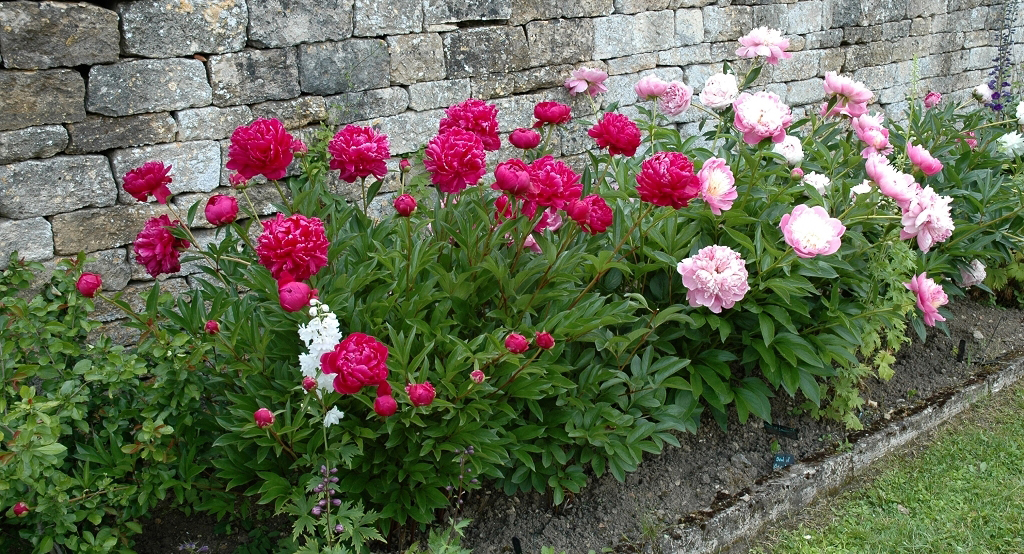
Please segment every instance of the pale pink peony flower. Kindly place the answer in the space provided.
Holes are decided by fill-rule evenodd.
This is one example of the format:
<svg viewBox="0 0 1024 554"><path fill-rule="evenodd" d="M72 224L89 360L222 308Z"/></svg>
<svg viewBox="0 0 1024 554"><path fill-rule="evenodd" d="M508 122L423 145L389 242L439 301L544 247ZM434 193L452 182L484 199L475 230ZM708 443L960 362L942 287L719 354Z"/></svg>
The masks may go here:
<svg viewBox="0 0 1024 554"><path fill-rule="evenodd" d="M871 154L865 162L865 170L869 178L877 185L883 194L893 199L902 210L906 210L912 200L917 194L920 189L920 185L914 181L913 176L897 171L885 157L879 154Z"/></svg>
<svg viewBox="0 0 1024 554"><path fill-rule="evenodd" d="M933 91L927 93L923 101L924 105L926 109L930 109L938 105L941 101L942 97L940 93Z"/></svg>
<svg viewBox="0 0 1024 554"><path fill-rule="evenodd" d="M729 210L737 196L734 176L725 159L712 157L705 161L701 169L697 174L701 184L701 197L708 205L714 215L721 215L722 211Z"/></svg>
<svg viewBox="0 0 1024 554"><path fill-rule="evenodd" d="M812 186L821 195L825 194L831 182L828 176L814 172L809 172L801 178L801 183Z"/></svg>
<svg viewBox="0 0 1024 554"><path fill-rule="evenodd" d="M862 83L838 74L833 71L828 71L825 76L824 87L827 102L822 106L821 115L827 117L834 117L840 115L846 115L852 117L858 117L868 112L867 104L873 97L873 93ZM827 110L828 104L832 97L838 97L838 101L831 110Z"/></svg>
<svg viewBox="0 0 1024 554"><path fill-rule="evenodd" d="M978 141L976 140L974 131L965 131L961 134L968 138L963 139L968 145L971 150L976 149L978 145ZM961 139L957 138L958 143ZM1023 101L1021 105L1024 105Z"/></svg>
<svg viewBox="0 0 1024 554"><path fill-rule="evenodd" d="M765 27L758 27L739 39L741 46L735 54L744 58L752 58L758 56L766 57L766 63L773 65L777 65L780 59L789 59L792 55L784 50L790 46L789 40L783 37L781 31Z"/></svg>
<svg viewBox="0 0 1024 554"><path fill-rule="evenodd" d="M852 119L851 126L859 139L868 145L861 151L861 155L866 158L875 153L886 155L890 154L893 150L892 146L889 142L889 131L881 125L885 115L880 113L876 115L863 114Z"/></svg>
<svg viewBox="0 0 1024 554"><path fill-rule="evenodd" d="M719 73L708 78L699 96L700 102L707 107L714 110L722 110L730 106L739 97L738 83L735 75Z"/></svg>
<svg viewBox="0 0 1024 554"><path fill-rule="evenodd" d="M606 72L599 69L586 67L582 67L571 72L570 78L565 81L565 86L569 91L571 95L575 95L586 91L592 98L608 90L604 83L608 76Z"/></svg>
<svg viewBox="0 0 1024 554"><path fill-rule="evenodd" d="M906 144L908 157L912 163L922 171L926 176L930 176L934 175L942 170L943 164L932 156L928 150L923 147L914 144L909 141Z"/></svg>
<svg viewBox="0 0 1024 554"><path fill-rule="evenodd" d="M658 107L661 112L670 116L676 116L684 112L689 108L692 97L692 88L685 84L677 81L672 81L664 93L658 100Z"/></svg>
<svg viewBox="0 0 1024 554"><path fill-rule="evenodd" d="M982 103L988 103L992 101L995 93L986 83L982 83L973 89L973 95L975 99Z"/></svg>
<svg viewBox="0 0 1024 554"><path fill-rule="evenodd" d="M961 285L965 288L981 284L987 277L985 264L975 258L967 267L961 269Z"/></svg>
<svg viewBox="0 0 1024 554"><path fill-rule="evenodd" d="M794 166L799 164L803 161L804 153L801 140L797 137L792 135L788 135L781 141L773 145L772 151L784 157L789 165Z"/></svg>
<svg viewBox="0 0 1024 554"><path fill-rule="evenodd" d="M939 314L938 308L948 303L948 298L941 286L937 284L934 280L928 277L925 272L913 277L909 283L904 283L905 287L916 294L917 298L917 307L921 310L925 325L933 326L938 322L945 321L945 318Z"/></svg>
<svg viewBox="0 0 1024 554"><path fill-rule="evenodd" d="M791 246L800 258L810 258L820 255L829 255L835 253L841 245L841 239L846 229L839 219L830 217L828 213L820 206L809 207L805 204L797 206L790 214L783 215L780 225L784 235L786 243Z"/></svg>
<svg viewBox="0 0 1024 554"><path fill-rule="evenodd" d="M733 104L735 112L734 125L743 135L743 139L747 144L754 145L766 138L771 138L773 142L779 143L786 138L786 128L791 124L793 119L789 107L782 102L779 96L773 93L761 91L754 94L742 93Z"/></svg>
<svg viewBox="0 0 1024 554"><path fill-rule="evenodd" d="M916 237L919 248L924 252L928 252L933 245L944 241L950 237L954 229L954 224L950 212L951 196L938 196L932 188L928 186L918 192L903 211L901 222L905 227L900 233L900 239L904 240Z"/></svg>
<svg viewBox="0 0 1024 554"><path fill-rule="evenodd" d="M683 284L687 289L687 299L691 307L706 306L714 313L720 313L723 308L731 308L737 301L741 300L749 289L748 276L744 261L739 253L726 246L713 245L702 248L695 256L685 259L678 263L677 270L681 274Z"/></svg>
<svg viewBox="0 0 1024 554"><path fill-rule="evenodd" d="M669 86L669 84L655 75L648 75L639 80L634 86L634 90L640 100L649 100L658 98L664 94Z"/></svg>

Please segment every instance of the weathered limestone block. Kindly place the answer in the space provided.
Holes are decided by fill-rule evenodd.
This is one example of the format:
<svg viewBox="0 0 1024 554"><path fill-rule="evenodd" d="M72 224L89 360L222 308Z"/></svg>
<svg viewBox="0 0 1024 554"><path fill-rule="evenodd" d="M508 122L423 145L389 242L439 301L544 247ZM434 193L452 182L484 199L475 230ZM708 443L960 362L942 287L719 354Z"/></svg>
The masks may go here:
<svg viewBox="0 0 1024 554"><path fill-rule="evenodd" d="M805 48L810 49L829 48L838 47L842 42L844 38L844 29L830 29L811 33L808 33L805 38Z"/></svg>
<svg viewBox="0 0 1024 554"><path fill-rule="evenodd" d="M47 260L53 257L53 237L51 225L45 218L37 217L29 219L11 220L0 219L0 270L5 270L8 266L11 252L17 251L20 257L28 261L40 261Z"/></svg>
<svg viewBox="0 0 1024 554"><path fill-rule="evenodd" d="M846 60L843 67L844 72L854 71L864 67L883 65L892 62L892 53L893 47L891 42L877 42L861 45L854 45L845 47L846 53Z"/></svg>
<svg viewBox="0 0 1024 554"><path fill-rule="evenodd" d="M863 17L862 0L835 0L824 3L823 7L823 24L825 28L838 28L847 29L853 26L860 25Z"/></svg>
<svg viewBox="0 0 1024 554"><path fill-rule="evenodd" d="M804 1L787 5L782 20L782 29L784 33L799 34L804 34L824 30L823 13L823 2L819 1Z"/></svg>
<svg viewBox="0 0 1024 554"><path fill-rule="evenodd" d="M614 75L630 73L635 73L647 69L652 69L658 65L658 53L651 52L606 60L607 72L610 75Z"/></svg>
<svg viewBox="0 0 1024 554"><path fill-rule="evenodd" d="M911 19L916 18L929 16L944 13L947 11L948 4L947 0L909 0L907 3L907 12L906 17Z"/></svg>
<svg viewBox="0 0 1024 554"><path fill-rule="evenodd" d="M70 255L80 251L90 252L114 248L132 243L150 218L165 214L174 219L166 205L151 202L132 205L118 205L107 208L87 209L57 214L51 219L55 253L62 255ZM134 257L129 251L130 260L134 261Z"/></svg>
<svg viewBox="0 0 1024 554"><path fill-rule="evenodd" d="M907 11L907 0L862 0L862 18L860 24L865 25L870 25L899 20L905 18Z"/></svg>
<svg viewBox="0 0 1024 554"><path fill-rule="evenodd" d="M528 44L524 30L520 27L496 27L467 28L446 34L443 38L448 78L461 78L485 75L489 73L507 73L525 68L530 65Z"/></svg>
<svg viewBox="0 0 1024 554"><path fill-rule="evenodd" d="M824 100L824 94L823 79L819 78L814 78L785 84L787 88L786 95L790 104L795 106L820 103Z"/></svg>
<svg viewBox="0 0 1024 554"><path fill-rule="evenodd" d="M306 43L342 40L351 37L353 26L353 0L260 0L249 2L249 20L248 33L250 44L260 48L277 48Z"/></svg>
<svg viewBox="0 0 1024 554"><path fill-rule="evenodd" d="M99 274L102 278L102 291L115 291L123 289L131 279L131 268L127 258L127 250L122 248L103 250L89 253L83 271ZM60 256L48 261L43 262L43 270L37 273L29 290L37 290L50 280L54 272L58 270L59 263L65 260L77 259L77 256Z"/></svg>
<svg viewBox="0 0 1024 554"><path fill-rule="evenodd" d="M409 108L418 111L447 107L468 99L471 95L470 82L467 78L449 81L437 81L413 84L409 88Z"/></svg>
<svg viewBox="0 0 1024 554"><path fill-rule="evenodd" d="M407 85L419 82L441 80L445 78L446 74L443 42L440 35L436 33L419 34L392 36L387 37L388 50L390 54L390 69L391 79L394 83Z"/></svg>
<svg viewBox="0 0 1024 554"><path fill-rule="evenodd" d="M587 18L580 19L564 19L532 22L526 25L526 33L529 47L530 65L541 66L564 63L573 63L592 59L594 52L594 20Z"/></svg>
<svg viewBox="0 0 1024 554"><path fill-rule="evenodd" d="M323 121L327 118L327 111L324 97L318 96L302 96L293 100L273 101L256 104L251 107L254 118L279 119L286 128L293 129L305 126L311 123Z"/></svg>
<svg viewBox="0 0 1024 554"><path fill-rule="evenodd" d="M426 24L435 24L468 21L504 20L510 18L512 13L512 0L424 0L423 8L424 12L424 20Z"/></svg>
<svg viewBox="0 0 1024 554"><path fill-rule="evenodd" d="M579 0L568 2L561 0L516 0L512 8L512 13L509 20L509 25L520 25L530 21L561 18L594 17L610 15L615 11L614 0Z"/></svg>
<svg viewBox="0 0 1024 554"><path fill-rule="evenodd" d="M492 102L498 109L499 132L509 132L515 129L529 127L533 124L533 109L536 104L545 100L545 96L541 93L521 95L506 98L500 98Z"/></svg>
<svg viewBox="0 0 1024 554"><path fill-rule="evenodd" d="M634 14L647 11L657 11L671 8L675 0L615 0L614 4L615 8L615 13L622 14Z"/></svg>
<svg viewBox="0 0 1024 554"><path fill-rule="evenodd" d="M117 181L119 197L122 203L135 204L136 200L122 189L123 177L129 171L140 166L149 161L161 161L172 168L170 172L172 183L167 187L175 194L186 192L210 192L220 184L221 156L220 148L217 141L203 141L181 142L115 150L110 155L112 168Z"/></svg>
<svg viewBox="0 0 1024 554"><path fill-rule="evenodd" d="M175 110L208 105L211 101L212 90L207 80L206 71L201 61L186 59L162 59L125 61L110 65L97 65L90 69L86 104L89 111L109 116L122 116L134 114Z"/></svg>
<svg viewBox="0 0 1024 554"><path fill-rule="evenodd" d="M213 56L208 61L213 104L220 107L294 98L301 94L295 48L283 48L270 50L246 50L239 52Z"/></svg>
<svg viewBox="0 0 1024 554"><path fill-rule="evenodd" d="M174 114L177 124L177 141L214 140L219 140L230 136L237 127L251 122L254 118L251 109L247 106L235 106L223 108L210 106L179 111Z"/></svg>
<svg viewBox="0 0 1024 554"><path fill-rule="evenodd" d="M483 100L509 96L515 93L516 78L512 73L496 73L470 79L472 97Z"/></svg>
<svg viewBox="0 0 1024 554"><path fill-rule="evenodd" d="M191 55L197 53L221 53L239 51L245 46L248 11L245 0L192 0L177 2L167 2L163 0L134 0L118 2L117 9L121 17L122 37L122 48L125 54L154 58L162 58Z"/></svg>
<svg viewBox="0 0 1024 554"><path fill-rule="evenodd" d="M382 40L370 39L351 39L340 42L327 42L298 46L299 58L298 69L302 92L310 94L326 95L386 87L390 85L390 70L391 64L386 42Z"/></svg>
<svg viewBox="0 0 1024 554"><path fill-rule="evenodd" d="M444 115L444 110L431 110L422 112L407 112L393 116L373 119L358 123L360 125L371 125L389 137L392 156L413 152L423 145L437 133L440 120Z"/></svg>
<svg viewBox="0 0 1024 554"><path fill-rule="evenodd" d="M677 45L686 46L699 44L704 41L704 31L703 12L698 9L680 9L675 12L675 33Z"/></svg>
<svg viewBox="0 0 1024 554"><path fill-rule="evenodd" d="M998 47L979 47L979 48L970 49L965 69L969 70L986 69L993 67L993 60L998 54Z"/></svg>
<svg viewBox="0 0 1024 554"><path fill-rule="evenodd" d="M391 0L384 2L377 0L355 0L354 36L369 37L417 33L423 30L423 0Z"/></svg>
<svg viewBox="0 0 1024 554"><path fill-rule="evenodd" d="M752 27L761 27L763 26L780 30L785 34L784 22L785 12L789 9L789 5L783 4L772 4L770 5L755 5L751 7L752 18L753 20Z"/></svg>
<svg viewBox="0 0 1024 554"><path fill-rule="evenodd" d="M52 215L89 206L100 207L113 205L117 195L109 164L105 156L59 156L43 160L30 160L0 167L0 216L18 219Z"/></svg>
<svg viewBox="0 0 1024 554"><path fill-rule="evenodd" d="M664 23L674 21L674 13L668 10L657 12L646 12L635 15L614 15L594 19L594 35L595 45L593 58L604 59L662 50L677 46L674 26Z"/></svg>
<svg viewBox="0 0 1024 554"><path fill-rule="evenodd" d="M708 6L701 9L704 26L704 40L710 42L733 41L744 35L753 28L753 15L750 7L742 6L730 6L724 7Z"/></svg>
<svg viewBox="0 0 1024 554"><path fill-rule="evenodd" d="M169 142L174 140L177 131L175 121L168 113L164 113L135 115L115 118L100 116L88 116L84 121L66 125L71 140L67 147L67 154L79 154L97 152L109 149Z"/></svg>
<svg viewBox="0 0 1024 554"><path fill-rule="evenodd" d="M709 44L697 44L699 45L688 46L661 51L657 53L658 59L658 65L672 65L683 66L698 63L707 63L712 61L711 50Z"/></svg>
<svg viewBox="0 0 1024 554"><path fill-rule="evenodd" d="M351 92L327 97L327 122L331 125L337 125L381 117L385 117L402 113L409 107L409 99L412 88L408 91L401 87L392 87L356 92ZM445 85L453 89L458 89L458 82L444 81Z"/></svg>
<svg viewBox="0 0 1024 554"><path fill-rule="evenodd" d="M5 67L23 69L44 69L54 67L116 62L119 54L118 16L115 12L94 5L83 3L72 4L53 2L1 2L0 7L0 47Z"/></svg>
<svg viewBox="0 0 1024 554"><path fill-rule="evenodd" d="M47 125L10 131L0 132L0 165L13 163L35 158L48 158L62 151L67 147L68 139L68 134L64 127L59 125Z"/></svg>
<svg viewBox="0 0 1024 554"><path fill-rule="evenodd" d="M773 66L769 65L762 74L762 78L766 78L768 82L777 83L807 79L818 76L821 62L821 50L805 50L791 53L792 57L784 62Z"/></svg>
<svg viewBox="0 0 1024 554"><path fill-rule="evenodd" d="M42 71L8 71L0 70L0 100L0 131L19 129L32 126L80 121L85 118L85 85L83 77L77 72L69 69L55 69Z"/></svg>

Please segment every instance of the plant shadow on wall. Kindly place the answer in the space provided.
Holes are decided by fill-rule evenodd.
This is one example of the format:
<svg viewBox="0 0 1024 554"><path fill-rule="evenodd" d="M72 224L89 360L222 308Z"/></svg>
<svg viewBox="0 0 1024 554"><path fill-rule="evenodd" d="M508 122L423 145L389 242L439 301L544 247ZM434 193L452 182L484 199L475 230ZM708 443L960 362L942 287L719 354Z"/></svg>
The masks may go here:
<svg viewBox="0 0 1024 554"><path fill-rule="evenodd" d="M598 146L581 173L548 154L557 127L572 120L571 108L552 101L535 106L536 126L511 133L512 144L524 150L488 173L485 154L498 149L497 108L474 98L450 108L420 158L399 164L402 190L393 203L395 215L374 220L365 213L387 172L388 138L371 128L348 126L307 146L265 118L233 133L227 167L235 172L233 193L148 222L135 241L136 258L154 278L195 259L203 272L197 288L176 298L161 292L158 280L138 313L125 300L102 294L102 276L81 272L82 256L30 302L10 294L28 279L17 261L4 275L2 502L13 507L7 515L38 553L60 548L99 552L130 548L140 517L160 498L222 518L246 509L250 498L294 519L294 532L276 547L283 552L364 552L388 536L390 548L406 546L413 531L456 509L467 493L489 482L505 492L544 491L556 505L605 472L621 480L650 454L695 428L707 410L723 427L730 411L771 421L769 398L781 393L804 398L806 411L857 426L860 381L889 375L908 322L922 335L926 325L942 326L947 295L981 283L985 266L1010 261L1021 249L1022 209L1020 152L998 147L1013 123L932 99L912 104L905 126L884 123L866 107L873 96L862 84L829 72L822 113L797 119L774 93L746 91L758 79L760 58L712 77L692 107L692 88L679 82L642 79L635 91L645 102L634 121L611 106L588 132ZM83 344L94 295L130 313L141 336L136 349ZM141 201L167 202L170 168L155 160L125 175L125 190ZM788 41L764 27L743 38L738 55L765 58L769 64L786 60ZM279 215L260 223L246 185L258 174L279 187ZM665 117L700 108L711 114L701 136L682 137ZM601 71L579 70L566 84L591 98L604 90ZM357 205L329 192L327 174L359 184L363 197ZM191 229L201 208L220 241L199 249ZM295 155L303 174L282 181Z"/></svg>

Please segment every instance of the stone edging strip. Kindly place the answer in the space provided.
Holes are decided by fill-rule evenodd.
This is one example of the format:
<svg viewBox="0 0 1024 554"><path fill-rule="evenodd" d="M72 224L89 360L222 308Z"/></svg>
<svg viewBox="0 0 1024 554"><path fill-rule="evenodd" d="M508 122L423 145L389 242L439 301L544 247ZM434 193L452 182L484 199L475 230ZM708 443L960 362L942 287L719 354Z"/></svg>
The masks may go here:
<svg viewBox="0 0 1024 554"><path fill-rule="evenodd" d="M981 398L1010 386L1024 377L1024 357L1008 362L1004 368L978 378L974 382L951 394L938 393L924 402L926 407L901 419L892 422L872 434L860 438L851 451L830 456L822 460L798 463L741 492L715 502L710 510L693 514L685 522L666 531L661 538L661 552L676 554L702 554L727 550L739 542L754 539L765 526L785 519L807 506L818 497L835 491L867 471L871 464L955 416Z"/></svg>

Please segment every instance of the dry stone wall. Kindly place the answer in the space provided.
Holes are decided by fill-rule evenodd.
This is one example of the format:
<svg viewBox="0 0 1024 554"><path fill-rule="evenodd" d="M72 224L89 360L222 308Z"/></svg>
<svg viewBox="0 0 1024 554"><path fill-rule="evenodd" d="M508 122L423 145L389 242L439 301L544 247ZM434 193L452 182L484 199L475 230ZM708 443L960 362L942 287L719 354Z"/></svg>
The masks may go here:
<svg viewBox="0 0 1024 554"><path fill-rule="evenodd" d="M1004 0L259 0L130 0L101 4L0 0L0 270L13 250L53 268L60 257L86 251L95 260L90 267L103 275L105 289L139 289L148 277L132 263L131 242L148 218L167 212L166 206L138 203L118 188L124 172L152 158L174 165L173 202L179 211L213 193L232 194L224 166L231 130L258 117L276 117L301 136L322 125L372 124L389 135L394 155L413 152L434 134L444 108L472 96L496 102L503 133L530 124L533 103L547 99L573 103L576 115L592 112L587 99L570 98L561 86L571 69L584 65L607 69L609 93L598 101L618 103L626 113L635 113L632 84L647 73L684 81L699 91L705 79L735 57L736 39L757 25L780 28L791 41L793 58L765 71L761 82L799 111L822 102L824 72L834 69L863 82L876 93L877 107L900 111L909 93L936 90L960 100L988 76L1004 18ZM593 146L581 124L565 128L556 144L563 156L572 157ZM270 213L275 192L266 185L253 189L262 212ZM675 121L684 132L694 132L701 112L691 109ZM168 278L167 288L183 290L190 267ZM1015 45L1015 60L1024 60L1021 44ZM208 229L199 240L213 239Z"/></svg>

